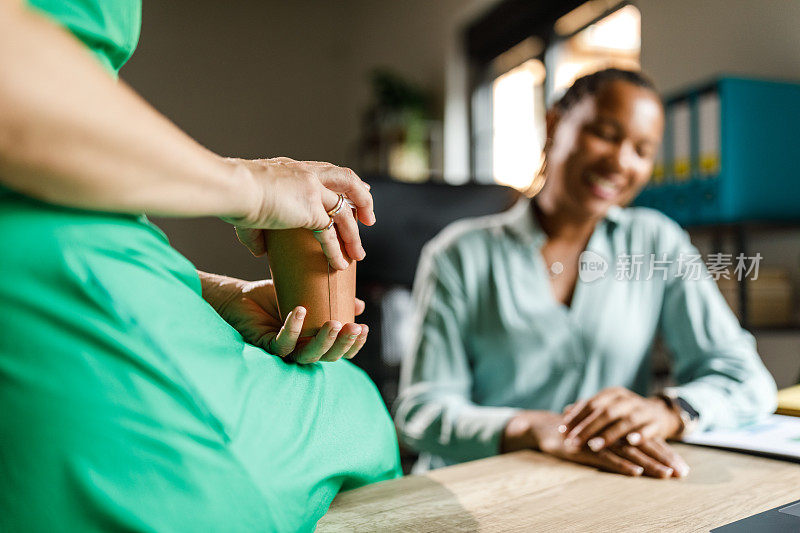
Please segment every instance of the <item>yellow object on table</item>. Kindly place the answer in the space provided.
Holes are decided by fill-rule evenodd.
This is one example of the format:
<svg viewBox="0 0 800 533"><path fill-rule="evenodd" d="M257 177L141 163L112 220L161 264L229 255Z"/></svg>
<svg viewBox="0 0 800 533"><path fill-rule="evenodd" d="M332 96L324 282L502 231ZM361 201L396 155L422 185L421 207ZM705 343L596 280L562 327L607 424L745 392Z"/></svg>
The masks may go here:
<svg viewBox="0 0 800 533"><path fill-rule="evenodd" d="M800 417L800 384L780 390L778 393L778 407L775 413L779 414Z"/></svg>

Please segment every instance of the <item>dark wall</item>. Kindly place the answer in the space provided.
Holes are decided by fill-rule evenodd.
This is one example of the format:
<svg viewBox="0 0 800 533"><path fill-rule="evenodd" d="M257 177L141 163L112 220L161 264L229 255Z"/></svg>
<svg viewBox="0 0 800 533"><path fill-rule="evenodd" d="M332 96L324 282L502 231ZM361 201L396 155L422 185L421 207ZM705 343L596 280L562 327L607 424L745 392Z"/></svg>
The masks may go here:
<svg viewBox="0 0 800 533"><path fill-rule="evenodd" d="M120 76L187 133L212 150L223 155L252 158L284 155L300 159L343 161L348 140L341 133L342 124L351 121L342 106L336 106L346 91L341 65L346 57L348 22L345 10L336 7L337 3L311 0L275 1L239 0L235 2L172 0L144 2L142 33L138 49ZM201 269L249 279L265 278L266 263L252 257L246 249L237 243L231 226L216 219L160 219L155 221L168 235L173 245Z"/></svg>

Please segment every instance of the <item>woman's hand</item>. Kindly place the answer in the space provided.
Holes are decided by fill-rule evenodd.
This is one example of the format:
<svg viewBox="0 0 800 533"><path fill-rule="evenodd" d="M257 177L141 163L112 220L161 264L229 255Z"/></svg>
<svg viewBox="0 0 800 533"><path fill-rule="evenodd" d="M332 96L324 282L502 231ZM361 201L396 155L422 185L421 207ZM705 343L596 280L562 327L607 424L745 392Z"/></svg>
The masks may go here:
<svg viewBox="0 0 800 533"><path fill-rule="evenodd" d="M365 343L369 329L367 325L351 323L343 325L336 321L327 321L314 338L301 346L297 345L306 310L301 307L295 308L282 324L279 316L276 294L271 280L248 282L233 278L200 272L203 296L222 317L241 334L244 340L273 354L303 364L307 364L319 361L335 361L343 357L352 359ZM364 302L356 298L356 316L364 311Z"/></svg>
<svg viewBox="0 0 800 533"><path fill-rule="evenodd" d="M307 228L313 230L324 229L331 222L328 212L335 208L338 201L338 194L344 194L355 205L356 214L346 205L336 215L334 228L314 233L332 267L338 269L346 269L349 264L343 256L339 240L344 244L344 250L352 259L361 260L365 255L358 232L357 221L371 226L375 221L372 199L368 186L352 170L321 162L296 161L288 158L249 160L227 159L235 172L254 185L255 197L250 213L243 217L234 219L225 219L235 224L239 240L257 256L266 253L265 229Z"/></svg>
<svg viewBox="0 0 800 533"><path fill-rule="evenodd" d="M300 162L282 158L249 161L220 157L197 143L149 105L123 82L116 82L70 33L20 2L0 2L0 184L46 202L85 209L136 214L189 217L218 216L240 227L240 238L257 256L265 252L263 229L299 228L322 229L329 224L328 212L337 205L338 194L346 194L357 210L356 216L346 207L335 216L336 228L315 234L334 269L347 268L337 236L343 241L346 254L356 261L364 257L355 218L368 226L376 222L369 188L351 170L320 162Z"/></svg>
<svg viewBox="0 0 800 533"><path fill-rule="evenodd" d="M558 429L563 434L567 445L577 449L587 445L594 451L599 451L624 438L631 445L637 445L642 441L654 439L666 439L674 437L680 430L682 426L680 415L663 400L659 398L644 398L622 387L614 387L603 390L589 400L582 400L566 408L564 412L564 422Z"/></svg>
<svg viewBox="0 0 800 533"><path fill-rule="evenodd" d="M682 477L688 473L689 468L685 461L661 439L652 439L640 442L639 446L633 446L627 443L619 443L598 451L593 451L587 447L577 448L566 445L563 436L557 429L564 421L561 415L546 411L521 411L507 425L504 433L502 451L506 452L521 449L536 449L562 459L602 469L611 472L632 476L644 475L657 478Z"/></svg>

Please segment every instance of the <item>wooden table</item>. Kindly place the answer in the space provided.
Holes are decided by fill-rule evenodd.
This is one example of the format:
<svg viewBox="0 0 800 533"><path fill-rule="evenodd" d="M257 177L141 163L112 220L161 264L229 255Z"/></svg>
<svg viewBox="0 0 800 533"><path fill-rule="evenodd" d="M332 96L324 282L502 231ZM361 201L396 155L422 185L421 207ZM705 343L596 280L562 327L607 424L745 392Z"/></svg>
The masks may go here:
<svg viewBox="0 0 800 533"><path fill-rule="evenodd" d="M334 501L328 513L318 524L318 531L409 531L420 532L483 531L556 532L577 531L597 532L614 531L704 531L795 500L800 499L800 464L688 445L676 445L677 450L693 468L686 479L631 478L565 462L536 452L526 451L494 457L441 469L421 475L383 482L340 494Z"/></svg>

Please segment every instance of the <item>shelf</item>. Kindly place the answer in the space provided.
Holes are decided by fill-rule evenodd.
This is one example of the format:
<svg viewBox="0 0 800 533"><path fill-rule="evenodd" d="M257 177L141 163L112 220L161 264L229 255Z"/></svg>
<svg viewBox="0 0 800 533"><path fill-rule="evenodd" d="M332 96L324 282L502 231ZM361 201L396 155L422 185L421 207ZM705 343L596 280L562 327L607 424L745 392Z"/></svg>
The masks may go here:
<svg viewBox="0 0 800 533"><path fill-rule="evenodd" d="M800 324L789 324L785 325L763 326L754 326L748 327L742 326L754 335L763 334L800 334Z"/></svg>
<svg viewBox="0 0 800 533"><path fill-rule="evenodd" d="M711 232L709 233L720 232L751 231L787 231L800 230L800 220L778 220L774 221L764 220L747 220L747 221L705 224L688 225L682 226L685 230L691 233L696 232Z"/></svg>

